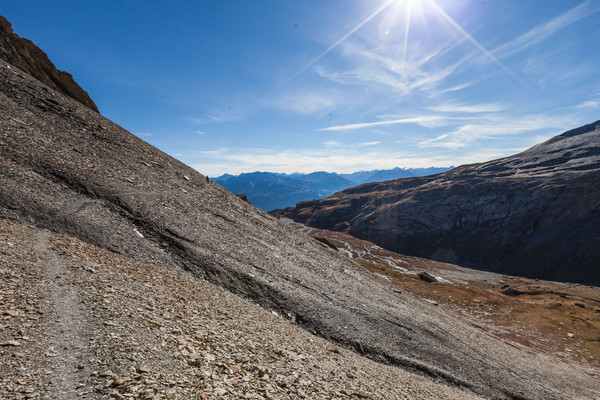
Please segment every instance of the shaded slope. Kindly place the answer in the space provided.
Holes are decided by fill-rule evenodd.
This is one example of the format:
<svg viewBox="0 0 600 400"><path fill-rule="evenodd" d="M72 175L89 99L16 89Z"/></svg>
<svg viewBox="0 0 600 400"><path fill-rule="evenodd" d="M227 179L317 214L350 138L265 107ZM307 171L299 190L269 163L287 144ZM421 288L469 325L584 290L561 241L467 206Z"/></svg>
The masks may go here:
<svg viewBox="0 0 600 400"><path fill-rule="evenodd" d="M563 134L514 156L481 164L463 166L439 175L362 185L335 194L327 199L303 202L280 214L315 227L344 231L400 253L420 256L477 268L530 277L600 285L600 232L596 227L600 225L600 123L596 122Z"/></svg>
<svg viewBox="0 0 600 400"><path fill-rule="evenodd" d="M24 223L66 234L143 262L158 263L170 268L181 267L269 308L311 331L375 359L403 367L492 398L567 398L574 393L585 396L598 386L582 369L541 355L525 354L471 326L458 316L408 295L394 292L389 282L366 271L360 266L244 202L198 173L154 148L77 102L49 89L38 81L0 60L0 214Z"/></svg>
<svg viewBox="0 0 600 400"><path fill-rule="evenodd" d="M27 39L21 38L12 31L12 26L9 21L0 15L0 58L19 68L49 86L78 101L98 113L97 107L86 92L75 82L71 74L67 72L58 70L43 51L37 47L34 43Z"/></svg>

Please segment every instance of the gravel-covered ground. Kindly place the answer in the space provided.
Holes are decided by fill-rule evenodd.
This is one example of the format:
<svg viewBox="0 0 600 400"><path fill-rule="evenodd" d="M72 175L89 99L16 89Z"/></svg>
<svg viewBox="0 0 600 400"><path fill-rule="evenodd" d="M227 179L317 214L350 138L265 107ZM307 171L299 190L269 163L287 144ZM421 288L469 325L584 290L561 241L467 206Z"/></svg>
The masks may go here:
<svg viewBox="0 0 600 400"><path fill-rule="evenodd" d="M68 237L24 226L6 219L0 219L0 345L0 399L67 399L91 398L198 399L474 399L479 397L400 370L374 362L308 333L287 320L186 272L158 265L141 263Z"/></svg>

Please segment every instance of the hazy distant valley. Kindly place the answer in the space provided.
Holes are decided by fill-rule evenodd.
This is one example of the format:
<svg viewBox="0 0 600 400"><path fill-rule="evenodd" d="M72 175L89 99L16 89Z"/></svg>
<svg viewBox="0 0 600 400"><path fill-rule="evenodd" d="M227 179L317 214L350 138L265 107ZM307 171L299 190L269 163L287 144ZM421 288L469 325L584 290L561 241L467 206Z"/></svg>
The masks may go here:
<svg viewBox="0 0 600 400"><path fill-rule="evenodd" d="M264 211L268 211L295 206L299 201L317 199L327 197L338 191L361 184L410 177L430 175L444 172L452 168L397 168L385 170L361 171L349 174L328 173L323 171L306 174L300 173L286 174L282 173L260 172L244 173L236 176L226 174L213 179L218 183L235 194L242 194L246 195L251 204Z"/></svg>

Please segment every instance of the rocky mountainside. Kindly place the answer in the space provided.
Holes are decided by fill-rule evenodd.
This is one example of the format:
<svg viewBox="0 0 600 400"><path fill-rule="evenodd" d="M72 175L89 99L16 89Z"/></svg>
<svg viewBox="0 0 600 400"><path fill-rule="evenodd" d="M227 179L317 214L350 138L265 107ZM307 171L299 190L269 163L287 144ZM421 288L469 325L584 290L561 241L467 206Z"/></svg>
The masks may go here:
<svg viewBox="0 0 600 400"><path fill-rule="evenodd" d="M303 395L315 398L463 398L475 394L490 398L564 399L597 397L600 390L596 369L546 354L525 351L504 338L496 337L455 312L396 289L386 277L368 271L345 256L248 204L191 168L171 158L85 106L36 79L14 65L0 59L0 216L2 220L0 328L1 395L8 398L39 397L45 398L112 397L169 398L239 398L245 381L251 398L299 398ZM306 389L314 382L318 386L333 369L325 364L312 363L315 357L326 359L327 347L319 338L315 353L305 354L311 339L308 332L398 369L398 373L380 374L380 384L360 385L355 378L370 379L365 363L339 377L344 393L334 394L334 388ZM282 333L288 343L299 340L300 345L286 347L275 337L262 338L269 326L288 326ZM332 347L340 366L352 367L348 353ZM422 387L426 390L393 391L386 379L396 375L395 386ZM411 384L406 372L419 374L422 384ZM217 296L218 286L229 291L224 297ZM377 387L390 393L378 394Z"/></svg>
<svg viewBox="0 0 600 400"><path fill-rule="evenodd" d="M4 400L30 398L71 400L103 398L182 399L349 399L482 399L477 396L392 367L377 363L311 334L283 318L186 272L164 265L142 263L69 237L0 218L0 267L2 319L0 323L0 398Z"/></svg>
<svg viewBox="0 0 600 400"><path fill-rule="evenodd" d="M0 58L15 66L54 89L78 101L98 113L98 108L88 95L74 80L70 73L58 70L43 51L37 47L34 43L27 39L21 38L13 32L11 23L0 15Z"/></svg>
<svg viewBox="0 0 600 400"><path fill-rule="evenodd" d="M576 284L536 280L461 267L456 265L396 253L382 248L370 242L355 238L345 233L314 228L287 220L292 226L334 247L370 271L386 276L400 291L408 291L435 304L450 308L464 316L471 316L477 325L497 336L511 339L527 351L531 350L548 354L557 354L561 357L579 360L600 367L600 306L600 287Z"/></svg>
<svg viewBox="0 0 600 400"><path fill-rule="evenodd" d="M600 232L597 228L600 224L600 121L564 133L517 155L480 164L462 166L438 175L362 185L337 193L326 199L301 202L294 208L278 213L313 227L343 231L356 237L369 240L385 248L405 254L419 256L475 268L528 277L600 285Z"/></svg>

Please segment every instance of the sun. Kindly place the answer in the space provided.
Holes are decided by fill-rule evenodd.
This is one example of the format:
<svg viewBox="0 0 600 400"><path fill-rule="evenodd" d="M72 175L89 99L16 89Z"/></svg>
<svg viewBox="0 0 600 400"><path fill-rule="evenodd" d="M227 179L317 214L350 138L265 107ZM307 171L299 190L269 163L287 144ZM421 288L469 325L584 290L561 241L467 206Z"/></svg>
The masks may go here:
<svg viewBox="0 0 600 400"><path fill-rule="evenodd" d="M402 27L401 37L402 43L402 61L405 62L408 47L410 32L415 19L426 23L426 13L432 9L428 4L432 0L392 0L385 3L387 9L379 26L379 38L385 40L391 35L392 27Z"/></svg>
<svg viewBox="0 0 600 400"><path fill-rule="evenodd" d="M438 4L436 0L385 0L372 12L348 32L314 58L307 64L293 75L288 81L290 81L294 79L320 60L345 41L364 26L378 16L383 15L384 19L380 25L379 34L381 38L390 35L390 30L402 17L404 24L403 41L402 52L403 62L406 61L407 50L411 28L417 18L426 23L429 16L436 15L447 22L447 24L458 32L490 60L515 79L515 75L509 70L489 51L483 46L461 26Z"/></svg>

